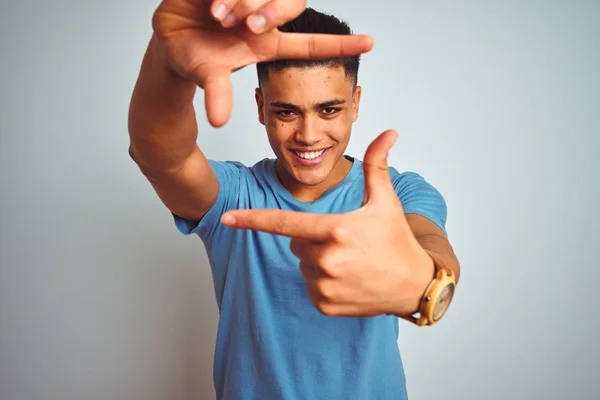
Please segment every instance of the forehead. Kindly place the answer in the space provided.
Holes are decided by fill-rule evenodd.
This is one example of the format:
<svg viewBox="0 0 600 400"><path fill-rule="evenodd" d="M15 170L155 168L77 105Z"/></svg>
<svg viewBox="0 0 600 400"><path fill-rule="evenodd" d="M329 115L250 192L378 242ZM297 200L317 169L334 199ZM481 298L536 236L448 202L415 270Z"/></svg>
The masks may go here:
<svg viewBox="0 0 600 400"><path fill-rule="evenodd" d="M352 95L354 85L352 79L346 76L345 69L341 66L313 66L309 67L292 67L281 70L269 70L269 78L263 85L263 95L273 100L281 100L293 103L301 103L309 101L317 102L330 100L333 97L347 97Z"/></svg>

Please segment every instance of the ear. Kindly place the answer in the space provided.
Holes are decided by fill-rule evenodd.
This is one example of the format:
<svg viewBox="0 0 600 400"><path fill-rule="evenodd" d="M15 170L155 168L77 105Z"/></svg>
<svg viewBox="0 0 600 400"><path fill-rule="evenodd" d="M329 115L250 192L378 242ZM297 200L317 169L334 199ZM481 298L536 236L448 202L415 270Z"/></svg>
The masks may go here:
<svg viewBox="0 0 600 400"><path fill-rule="evenodd" d="M257 106L258 115L258 119L261 124L265 126L264 111L264 100L262 94L262 92L260 88L256 88L255 91L255 98Z"/></svg>
<svg viewBox="0 0 600 400"><path fill-rule="evenodd" d="M362 88L359 86L357 86L354 91L353 96L353 123L354 121L355 123L358 118L360 101L361 97Z"/></svg>

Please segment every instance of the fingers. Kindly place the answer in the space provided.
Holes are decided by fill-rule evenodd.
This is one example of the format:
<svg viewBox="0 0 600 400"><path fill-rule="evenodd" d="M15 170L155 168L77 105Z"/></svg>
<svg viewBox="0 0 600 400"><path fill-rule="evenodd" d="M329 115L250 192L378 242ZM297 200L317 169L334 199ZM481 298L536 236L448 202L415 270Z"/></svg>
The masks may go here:
<svg viewBox="0 0 600 400"><path fill-rule="evenodd" d="M246 22L251 31L255 33L262 33L268 28L267 23L268 14L273 14L273 8L277 11L281 9L281 5L272 6L268 4L275 2L272 0L216 0L211 8L211 12L216 20L220 21L223 27L228 28L238 25L241 23ZM296 8L300 2L296 1L291 4L285 4L288 9L291 7ZM293 16L299 15L303 8L301 8L299 12ZM268 13L266 14L261 10L264 8ZM272 26L271 21L269 21L269 26Z"/></svg>
<svg viewBox="0 0 600 400"><path fill-rule="evenodd" d="M322 34L284 33L279 32L273 46L268 53L264 53L266 59L260 61L267 61L273 59L290 59L294 58L307 59L316 59L336 57L353 56L370 51L373 47L373 39L367 35L344 35Z"/></svg>
<svg viewBox="0 0 600 400"><path fill-rule="evenodd" d="M329 247L328 245L308 240L293 238L290 243L290 251L301 260L301 262L312 266L313 268L325 261L325 253Z"/></svg>
<svg viewBox="0 0 600 400"><path fill-rule="evenodd" d="M209 123L214 127L220 127L226 124L230 117L232 108L233 92L232 84L228 72L220 72L217 74L209 75L204 82L205 100L205 106Z"/></svg>
<svg viewBox="0 0 600 400"><path fill-rule="evenodd" d="M238 1L239 0L215 0L211 7L211 13L215 19L223 24L223 22L229 14Z"/></svg>
<svg viewBox="0 0 600 400"><path fill-rule="evenodd" d="M272 0L258 10L253 12L247 19L247 24L250 30L257 34L271 30L299 16L306 9L306 0L294 1L290 2L289 0Z"/></svg>
<svg viewBox="0 0 600 400"><path fill-rule="evenodd" d="M303 261L302 260L299 264L299 269L305 281L309 282L315 279L319 276L319 274L317 270L313 264Z"/></svg>
<svg viewBox="0 0 600 400"><path fill-rule="evenodd" d="M239 24L241 22L246 20L249 15L263 6L271 0L216 0L211 8L213 15L225 28L229 28Z"/></svg>
<svg viewBox="0 0 600 400"><path fill-rule="evenodd" d="M388 130L379 135L369 146L365 154L363 162L365 181L365 203L374 201L378 201L387 197L396 201L397 197L391 183L389 172L387 159L389 151L397 138L397 133L392 130Z"/></svg>
<svg viewBox="0 0 600 400"><path fill-rule="evenodd" d="M331 279L324 277L308 263L301 262L299 266L301 272L305 280L308 297L318 311L326 315L333 315L334 309L338 307L337 304L333 303L335 293L330 288L335 287L332 283Z"/></svg>
<svg viewBox="0 0 600 400"><path fill-rule="evenodd" d="M306 7L306 0L297 0L293 1L285 0L216 0L211 7L211 11L215 19L221 22L224 27L228 28L239 24L245 22L251 31L258 34L275 28L280 25L300 15Z"/></svg>
<svg viewBox="0 0 600 400"><path fill-rule="evenodd" d="M222 218L221 222L227 226L238 229L249 229L263 232L319 242L323 242L328 239L334 222L335 216L277 210L236 210L227 212Z"/></svg>
<svg viewBox="0 0 600 400"><path fill-rule="evenodd" d="M317 243L310 241L295 238L291 240L290 249L300 260L300 269L304 268L303 274L309 273L313 278L319 276L326 276L334 279L340 275L341 266L343 265L347 255L343 248L329 244Z"/></svg>

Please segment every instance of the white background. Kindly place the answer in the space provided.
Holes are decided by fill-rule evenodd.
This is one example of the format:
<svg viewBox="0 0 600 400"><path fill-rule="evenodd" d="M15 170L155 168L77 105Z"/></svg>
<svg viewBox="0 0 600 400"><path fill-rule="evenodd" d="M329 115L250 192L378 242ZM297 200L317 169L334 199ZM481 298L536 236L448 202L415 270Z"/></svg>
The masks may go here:
<svg viewBox="0 0 600 400"><path fill-rule="evenodd" d="M417 171L441 191L449 205L448 233L462 264L462 277L453 306L439 326L418 329L402 321L399 343L405 363L410 399L590 399L599 397L598 292L598 260L600 112L600 1L467 1L441 2L313 0L309 5L345 18L357 32L374 35L375 49L363 57L359 78L363 91L361 112L347 153L361 158L369 142L384 129L395 128L400 134L389 161L396 169ZM217 316L210 272L200 239L178 234L171 217L128 156L127 112L131 93L151 31L150 21L157 2L133 1L1 1L0 12L0 398L4 400L146 400L213 399L212 362ZM201 146L210 158L239 160L249 164L272 155L263 128L256 119L253 90L256 84L254 65L234 74L235 107L228 126L217 131L207 125L201 95L197 99Z"/></svg>

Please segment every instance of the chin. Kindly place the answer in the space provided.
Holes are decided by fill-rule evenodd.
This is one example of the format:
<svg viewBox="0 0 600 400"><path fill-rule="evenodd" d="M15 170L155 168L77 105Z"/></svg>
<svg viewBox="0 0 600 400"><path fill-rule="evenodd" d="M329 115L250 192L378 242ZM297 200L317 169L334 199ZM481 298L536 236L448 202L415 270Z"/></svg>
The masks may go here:
<svg viewBox="0 0 600 400"><path fill-rule="evenodd" d="M326 181L331 172L332 168L328 163L313 167L306 167L297 165L293 161L286 158L285 161L285 168L288 175L299 183L309 186L316 186Z"/></svg>
<svg viewBox="0 0 600 400"><path fill-rule="evenodd" d="M311 173L312 174L295 173L294 176L295 180L307 186L317 186L323 183L327 179L327 175L323 174L319 174Z"/></svg>

